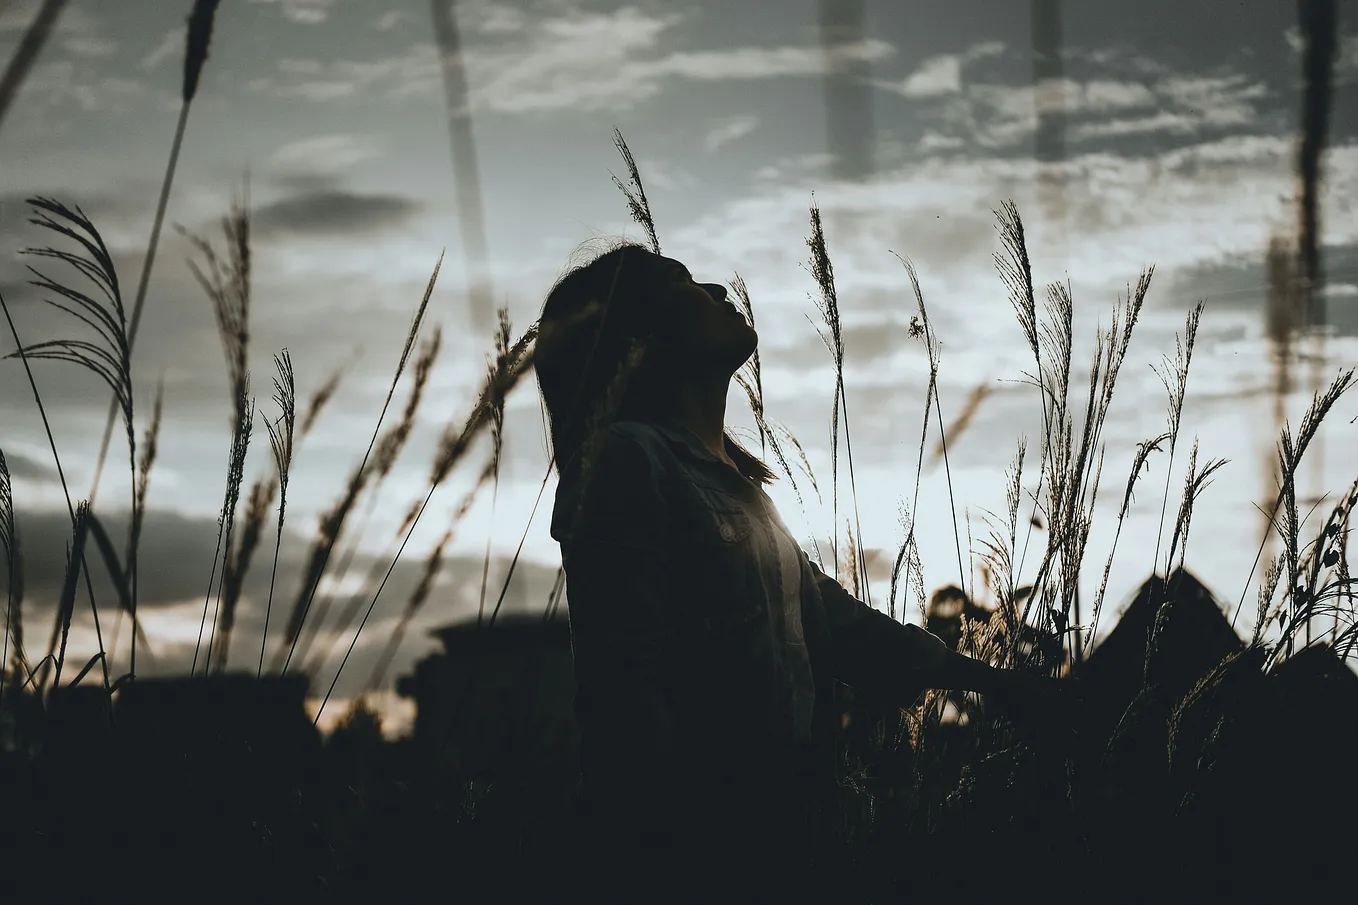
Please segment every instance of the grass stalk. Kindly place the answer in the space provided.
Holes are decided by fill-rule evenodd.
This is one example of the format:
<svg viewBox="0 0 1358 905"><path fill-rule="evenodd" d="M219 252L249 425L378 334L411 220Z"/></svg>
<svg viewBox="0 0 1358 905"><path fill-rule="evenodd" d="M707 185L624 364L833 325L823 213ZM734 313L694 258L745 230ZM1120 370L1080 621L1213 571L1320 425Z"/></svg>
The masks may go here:
<svg viewBox="0 0 1358 905"><path fill-rule="evenodd" d="M289 621L286 641L289 646L280 671L285 674L289 666L313 599L322 578L331 552L338 538L348 514L370 475L367 465L378 439L381 426L418 335L444 257L441 253L413 319L394 375L367 449L358 467L349 480L344 496L333 508L322 517L301 590Z"/></svg>
<svg viewBox="0 0 1358 905"><path fill-rule="evenodd" d="M294 433L296 414L295 375L288 350L284 348L281 354L273 356L277 373L274 379L274 401L280 410L281 430L277 422L265 421L278 478L279 504L275 546L265 620L261 635L260 657L256 676L261 679L280 547L285 518L287 488L294 447Z"/></svg>
<svg viewBox="0 0 1358 905"><path fill-rule="evenodd" d="M181 106L162 183L147 249L132 310L131 325L127 332L127 350L129 357L139 329L146 296L187 124L188 115L199 84L202 69L207 58L217 8L221 0L196 0L188 18L184 74L181 86ZM91 506L96 498L118 403L116 397L111 403L101 441L90 497ZM133 659L135 663L135 642Z"/></svg>

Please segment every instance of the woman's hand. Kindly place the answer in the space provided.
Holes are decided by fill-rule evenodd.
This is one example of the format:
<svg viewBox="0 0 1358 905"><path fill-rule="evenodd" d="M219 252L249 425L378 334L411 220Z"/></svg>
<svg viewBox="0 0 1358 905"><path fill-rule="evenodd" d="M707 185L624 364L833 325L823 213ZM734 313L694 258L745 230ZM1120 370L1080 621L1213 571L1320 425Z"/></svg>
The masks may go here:
<svg viewBox="0 0 1358 905"><path fill-rule="evenodd" d="M1065 745L1073 743L1078 736L1084 695L1081 680L1070 678L1053 678L1044 674L1037 674L1016 670L1003 670L1004 679L987 699L987 703L995 704L998 714L1011 720L1020 731L1032 733L1046 741Z"/></svg>

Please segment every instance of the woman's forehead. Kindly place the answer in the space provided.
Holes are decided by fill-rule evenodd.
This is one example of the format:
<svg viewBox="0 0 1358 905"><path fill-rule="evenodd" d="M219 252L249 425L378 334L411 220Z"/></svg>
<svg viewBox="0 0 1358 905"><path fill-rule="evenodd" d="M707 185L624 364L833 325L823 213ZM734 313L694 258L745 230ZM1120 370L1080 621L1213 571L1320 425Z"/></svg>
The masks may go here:
<svg viewBox="0 0 1358 905"><path fill-rule="evenodd" d="M686 265L681 261L661 255L657 254L654 257L658 266L666 270L677 269L687 269Z"/></svg>

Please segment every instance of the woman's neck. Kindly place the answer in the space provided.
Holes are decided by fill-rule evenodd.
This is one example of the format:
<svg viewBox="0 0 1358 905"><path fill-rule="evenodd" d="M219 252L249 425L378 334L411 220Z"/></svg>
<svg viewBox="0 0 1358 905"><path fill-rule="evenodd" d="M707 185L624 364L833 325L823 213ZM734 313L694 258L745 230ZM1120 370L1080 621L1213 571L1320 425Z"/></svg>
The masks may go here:
<svg viewBox="0 0 1358 905"><path fill-rule="evenodd" d="M659 419L683 426L694 434L714 456L735 466L726 452L724 418L729 377L724 381L691 382L676 388Z"/></svg>

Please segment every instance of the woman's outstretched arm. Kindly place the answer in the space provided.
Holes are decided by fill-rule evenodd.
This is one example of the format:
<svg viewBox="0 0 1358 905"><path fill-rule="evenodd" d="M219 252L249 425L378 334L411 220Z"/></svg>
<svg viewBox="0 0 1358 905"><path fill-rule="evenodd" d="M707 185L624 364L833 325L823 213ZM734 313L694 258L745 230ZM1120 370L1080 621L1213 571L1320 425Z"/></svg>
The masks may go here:
<svg viewBox="0 0 1358 905"><path fill-rule="evenodd" d="M952 650L938 637L916 625L900 623L856 598L834 579L808 559L817 581L830 629L835 678L855 687L886 696L894 704L908 708L925 687L974 691L984 694L1008 691L1016 680L1014 673L993 667Z"/></svg>

